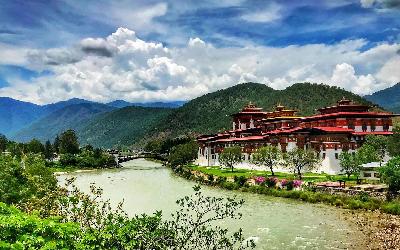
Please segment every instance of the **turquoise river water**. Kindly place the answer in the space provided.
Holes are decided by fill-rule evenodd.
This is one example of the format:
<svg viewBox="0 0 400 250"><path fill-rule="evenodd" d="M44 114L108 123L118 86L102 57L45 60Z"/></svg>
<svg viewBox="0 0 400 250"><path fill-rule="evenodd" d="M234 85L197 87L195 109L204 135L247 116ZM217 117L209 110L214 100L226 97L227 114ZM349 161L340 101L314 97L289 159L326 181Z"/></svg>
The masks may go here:
<svg viewBox="0 0 400 250"><path fill-rule="evenodd" d="M330 206L319 204L310 204L286 199L254 194L223 190L218 188L203 186L202 191L208 195L222 197L230 197L235 196L239 199L244 199L246 204L239 210L243 215L242 220L229 220L219 222L224 226L232 230L237 230L240 226L244 231L245 238L254 238L257 243L257 249L355 249L355 243L363 237L354 224L344 220L343 210ZM145 213L151 214L157 210L162 210L164 216L168 217L177 207L175 201L179 198L192 193L195 183L174 175L171 170L159 164L141 159L123 163L124 167L119 169L99 170L88 172L71 173L67 176L76 176L76 185L85 191L89 191L89 186L93 183L104 190L104 197L110 199L114 205L124 199L124 209L131 215ZM66 175L61 175L57 178L62 182Z"/></svg>

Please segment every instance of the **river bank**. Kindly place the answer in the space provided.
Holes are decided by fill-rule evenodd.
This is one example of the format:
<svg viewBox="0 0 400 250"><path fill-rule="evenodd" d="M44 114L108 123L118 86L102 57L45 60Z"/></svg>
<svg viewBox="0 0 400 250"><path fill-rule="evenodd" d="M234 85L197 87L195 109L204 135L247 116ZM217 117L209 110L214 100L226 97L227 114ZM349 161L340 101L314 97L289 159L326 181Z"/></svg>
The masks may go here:
<svg viewBox="0 0 400 250"><path fill-rule="evenodd" d="M257 249L367 249L363 244L367 241L356 225L351 221L343 219L346 215L344 210L322 204L314 204L258 194L227 190L213 186L203 185L202 190L206 196L232 198L245 200L245 203L239 211L243 216L241 220L225 220L218 225L233 231L243 228L245 238L252 238L257 239ZM68 174L64 177L76 177L76 185L83 191L88 191L93 183L104 190L104 198L109 199L114 205L124 200L124 210L131 216L144 213L151 214L158 210L162 210L163 217L168 218L177 208L176 200L192 193L195 183L175 175L171 170L157 163L141 159L124 163L124 167L117 169L107 169L90 172ZM60 183L65 178L59 176Z"/></svg>
<svg viewBox="0 0 400 250"><path fill-rule="evenodd" d="M227 182L225 177L217 176L213 176L186 167L173 169L174 173L187 179L196 181L206 185L216 186L223 189L234 190L281 197L289 198L312 203L324 203L345 209L343 218L351 223L355 224L365 237L365 241L358 242L353 245L351 249L400 249L400 218L399 214L398 203L387 203L384 206L381 200L369 197L357 197L357 198L306 191L296 191L278 190L265 187L250 186L246 185L247 179L242 180L242 185L235 183L239 178L232 182ZM388 214L383 212L391 212L396 214ZM394 209L384 209L394 206Z"/></svg>

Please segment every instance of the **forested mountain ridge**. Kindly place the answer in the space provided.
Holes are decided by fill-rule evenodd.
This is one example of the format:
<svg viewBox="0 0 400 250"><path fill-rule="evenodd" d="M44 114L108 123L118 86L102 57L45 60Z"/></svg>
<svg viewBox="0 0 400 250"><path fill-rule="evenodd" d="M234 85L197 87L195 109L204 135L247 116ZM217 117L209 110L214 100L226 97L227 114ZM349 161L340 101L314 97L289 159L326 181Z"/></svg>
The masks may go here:
<svg viewBox="0 0 400 250"><path fill-rule="evenodd" d="M160 121L156 129L152 130L156 133L166 132L174 136L190 133L212 133L231 128L231 114L238 112L247 104L251 101L266 111L270 111L278 104L298 110L298 115L309 115L314 114L316 109L322 107L334 104L343 97L350 99L358 103L372 105L374 104L357 95L340 88L321 84L301 83L297 83L283 90L275 90L263 84L255 83L243 83L232 87L201 96L190 101L180 108L176 109L164 120Z"/></svg>
<svg viewBox="0 0 400 250"><path fill-rule="evenodd" d="M122 108L117 108L102 104L87 101L83 103L64 107L39 120L17 134L14 139L25 141L35 137L42 140L53 137L64 129L75 129L82 144L89 143L99 147L128 146L150 138L165 136L175 137L190 134L195 135L203 133L213 133L224 130L231 129L231 114L239 112L247 103L252 102L266 111L270 111L278 104L297 110L299 115L309 115L314 114L316 109L334 104L343 97L350 99L358 103L370 105L374 104L359 96L340 88L321 84L297 83L282 90L276 90L264 84L254 83L244 83L204 95L187 102L181 107L173 109L163 108L154 108L130 106ZM118 101L114 105L128 105L131 103ZM76 101L84 101L86 100L74 99Z"/></svg>
<svg viewBox="0 0 400 250"><path fill-rule="evenodd" d="M8 136L35 120L42 115L41 106L32 103L20 101L11 98L5 97L0 97L0 133Z"/></svg>
<svg viewBox="0 0 400 250"><path fill-rule="evenodd" d="M157 123L165 119L172 111L172 109L166 108L154 108L130 106L97 115L91 119L81 123L76 129L79 139L82 144L89 144L98 147L129 146L142 139L145 134L149 134L151 130L157 128Z"/></svg>
<svg viewBox="0 0 400 250"><path fill-rule="evenodd" d="M63 107L43 117L17 132L15 135L11 136L12 139L23 142L26 142L34 138L41 140L43 142L49 139L53 139L58 134L68 129L74 129L78 127L83 122L92 118L96 115L100 113L107 112L113 110L114 108L106 105L97 103L89 102L74 104Z"/></svg>
<svg viewBox="0 0 400 250"><path fill-rule="evenodd" d="M372 94L373 95L367 95L363 97L370 101L376 103L385 108L391 111L396 112L400 112L400 83L397 83L397 84L393 86L379 91Z"/></svg>

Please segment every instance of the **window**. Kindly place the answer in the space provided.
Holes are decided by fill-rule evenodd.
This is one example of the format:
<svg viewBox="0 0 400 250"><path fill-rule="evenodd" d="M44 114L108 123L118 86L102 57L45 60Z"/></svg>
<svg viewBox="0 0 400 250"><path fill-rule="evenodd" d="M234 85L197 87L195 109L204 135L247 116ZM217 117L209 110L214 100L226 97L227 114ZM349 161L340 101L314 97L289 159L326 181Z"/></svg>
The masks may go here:
<svg viewBox="0 0 400 250"><path fill-rule="evenodd" d="M372 133L374 130L375 132L376 126L373 122L371 125L371 129Z"/></svg>
<svg viewBox="0 0 400 250"><path fill-rule="evenodd" d="M339 158L339 154L337 153L335 153L335 159L338 159Z"/></svg>
<svg viewBox="0 0 400 250"><path fill-rule="evenodd" d="M371 177L371 173L367 172L364 172L363 176L366 177Z"/></svg>
<svg viewBox="0 0 400 250"><path fill-rule="evenodd" d="M362 131L365 132L367 131L367 124L364 122L363 121L362 127Z"/></svg>
<svg viewBox="0 0 400 250"><path fill-rule="evenodd" d="M349 121L348 124L348 128L351 129L355 129L354 121Z"/></svg>
<svg viewBox="0 0 400 250"><path fill-rule="evenodd" d="M386 131L390 130L389 129L389 124L387 123L386 122L383 126L383 130Z"/></svg>

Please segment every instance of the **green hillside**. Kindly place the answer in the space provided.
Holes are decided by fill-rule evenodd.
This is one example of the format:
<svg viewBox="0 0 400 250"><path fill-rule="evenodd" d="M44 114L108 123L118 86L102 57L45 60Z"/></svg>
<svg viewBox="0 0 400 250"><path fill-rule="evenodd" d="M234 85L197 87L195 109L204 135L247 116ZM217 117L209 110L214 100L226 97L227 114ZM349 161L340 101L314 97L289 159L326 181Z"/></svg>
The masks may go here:
<svg viewBox="0 0 400 250"><path fill-rule="evenodd" d="M17 132L16 134L12 136L13 140L25 142L30 140L34 138L41 140L41 141L52 140L54 139L56 135L70 128L74 129L80 125L83 122L94 117L97 114L113 110L114 108L103 104L93 103L82 103L80 104L75 104L64 107L41 118L30 125Z"/></svg>
<svg viewBox="0 0 400 250"><path fill-rule="evenodd" d="M84 144L88 143L98 147L110 147L118 145L131 145L138 141L146 134L150 133L152 129L158 128L154 125L164 119L173 111L172 109L160 108L153 108L137 107L131 106L101 114L83 123L76 129L80 140Z"/></svg>
<svg viewBox="0 0 400 250"><path fill-rule="evenodd" d="M391 111L396 112L400 112L400 83L398 83L393 86L379 91L372 94L373 95L367 95L363 97L370 101L376 103L385 108Z"/></svg>
<svg viewBox="0 0 400 250"><path fill-rule="evenodd" d="M372 103L357 95L339 88L320 84L300 83L295 84L283 90L275 90L263 84L255 83L244 83L222 90L202 96L190 101L180 108L171 113L165 120L161 120L154 132L168 132L173 136L189 133L210 133L231 128L231 119L230 115L237 112L250 101L263 108L265 111L272 110L275 105L280 104L299 110L299 115L310 115L315 113L315 109L334 104L343 97L349 98L359 103L372 105Z"/></svg>

